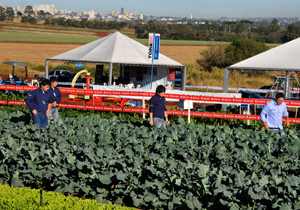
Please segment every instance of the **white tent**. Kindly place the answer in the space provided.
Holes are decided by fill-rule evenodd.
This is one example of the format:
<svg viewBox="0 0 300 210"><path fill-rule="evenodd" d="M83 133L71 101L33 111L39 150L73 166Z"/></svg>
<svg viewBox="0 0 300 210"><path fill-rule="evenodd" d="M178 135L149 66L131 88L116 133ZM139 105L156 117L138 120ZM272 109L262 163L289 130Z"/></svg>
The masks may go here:
<svg viewBox="0 0 300 210"><path fill-rule="evenodd" d="M48 75L48 61L51 60L69 61L76 62L83 62L106 63L110 63L110 84L113 82L111 81L112 75L112 65L117 64L131 66L148 66L148 67L152 65L152 61L147 59L148 53L148 47L118 32L116 32L108 36L97 40L67 52L48 59L46 61L46 75ZM166 67L179 68L182 70L184 78L181 80L185 81L186 69L183 65L159 53L159 61L154 61L154 67ZM183 82L183 90L185 87L185 82Z"/></svg>
<svg viewBox="0 0 300 210"><path fill-rule="evenodd" d="M271 70L294 71L300 71L300 38L291 41L287 43L274 48L262 53L230 66L228 69L238 70L239 69L263 70Z"/></svg>
<svg viewBox="0 0 300 210"><path fill-rule="evenodd" d="M300 71L300 38L296 39L284 44L259 54L240 62L230 66L230 67L224 69L224 75L223 92L228 92L228 88L229 70L261 70L286 71L286 83L284 92L288 99L290 90L290 76L289 72L296 71Z"/></svg>

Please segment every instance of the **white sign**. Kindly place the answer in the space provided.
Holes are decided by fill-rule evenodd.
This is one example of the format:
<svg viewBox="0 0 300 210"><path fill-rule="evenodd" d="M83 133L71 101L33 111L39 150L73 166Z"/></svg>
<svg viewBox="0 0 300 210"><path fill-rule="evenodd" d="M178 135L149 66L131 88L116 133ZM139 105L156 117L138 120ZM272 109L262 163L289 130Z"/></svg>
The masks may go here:
<svg viewBox="0 0 300 210"><path fill-rule="evenodd" d="M153 36L154 34L153 33L149 33L149 39L148 54L148 60L152 60L153 52L153 46L154 42L153 44L154 41Z"/></svg>

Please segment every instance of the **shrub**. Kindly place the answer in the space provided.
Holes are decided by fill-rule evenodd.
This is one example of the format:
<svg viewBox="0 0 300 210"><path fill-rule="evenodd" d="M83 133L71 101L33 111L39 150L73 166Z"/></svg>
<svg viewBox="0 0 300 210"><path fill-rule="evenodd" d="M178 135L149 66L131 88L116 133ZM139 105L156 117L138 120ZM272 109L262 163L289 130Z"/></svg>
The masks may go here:
<svg viewBox="0 0 300 210"><path fill-rule="evenodd" d="M26 209L30 210L35 209L80 209L103 210L134 210L134 208L123 207L119 207L115 205L107 204L101 204L94 200L86 199L82 199L75 197L67 197L59 193L51 192L42 192L42 204L40 207L40 190L27 188L13 188L6 184L0 184L0 205L1 209L21 209L26 210Z"/></svg>

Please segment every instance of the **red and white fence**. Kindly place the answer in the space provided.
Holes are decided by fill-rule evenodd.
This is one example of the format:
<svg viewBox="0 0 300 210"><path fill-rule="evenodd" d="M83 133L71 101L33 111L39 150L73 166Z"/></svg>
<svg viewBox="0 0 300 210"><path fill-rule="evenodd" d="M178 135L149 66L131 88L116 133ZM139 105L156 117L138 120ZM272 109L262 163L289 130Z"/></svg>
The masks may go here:
<svg viewBox="0 0 300 210"><path fill-rule="evenodd" d="M208 102L212 103L245 104L251 104L262 105L266 104L270 100L264 99L257 99L235 98L210 97L204 96L185 95L175 94L167 94L163 95L167 98L183 100L194 101ZM124 90L125 91L103 90L91 90L83 89L63 88L59 88L62 93L78 94L99 95L115 96L114 95L134 98L134 96L145 97L151 97L156 93L152 92L143 92ZM170 115L178 115L192 117L218 118L223 119L250 120L260 120L260 116L256 115L228 114L224 113L211 113L199 112L185 111L169 110L166 112ZM78 109L93 110L105 111L122 112L145 113L149 113L149 109L143 108L128 108L105 106L86 105L72 104L59 104L59 107L64 108ZM0 89L7 90L31 91L39 87L26 86L0 85ZM0 104L5 105L26 105L24 101L14 101L0 100ZM287 106L296 107L300 107L300 101L285 101ZM300 124L300 119L291 118L290 123Z"/></svg>

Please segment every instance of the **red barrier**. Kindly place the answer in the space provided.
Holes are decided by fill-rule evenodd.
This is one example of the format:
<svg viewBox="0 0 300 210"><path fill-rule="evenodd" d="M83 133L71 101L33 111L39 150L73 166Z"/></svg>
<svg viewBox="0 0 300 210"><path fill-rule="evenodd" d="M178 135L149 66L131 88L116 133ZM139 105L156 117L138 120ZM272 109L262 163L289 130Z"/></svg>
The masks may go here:
<svg viewBox="0 0 300 210"><path fill-rule="evenodd" d="M107 111L118 112L145 113L149 113L149 109L137 108L127 108L127 107L123 109L122 107L100 106L87 105L65 104L59 104L59 108L64 108L79 109L90 110ZM247 120L256 120L256 121L260 120L260 116L256 115L245 115L235 114L217 113L195 112L190 112L191 116L194 117L216 118L222 119L226 119ZM0 100L0 104L7 105L26 105L24 101L14 101ZM188 111L167 110L167 114L169 115L173 115L188 116ZM300 119L290 118L290 123L300 124ZM285 119L282 120L285 121Z"/></svg>
<svg viewBox="0 0 300 210"><path fill-rule="evenodd" d="M218 102L222 103L235 104L249 104L264 105L272 99L256 99L238 98L216 97L198 96L190 95L170 94L166 93L164 96L171 99L176 99L196 101L218 103ZM131 90L125 91L103 90L76 89L74 88L60 88L61 93L79 94L83 94L94 95L92 94L101 95L106 95L108 96L117 95L129 97L139 96L140 97L151 97L156 93L152 92L147 92L129 91ZM4 85L0 85L0 89L9 90L31 91L39 87L29 86L24 86ZM300 101L286 101L285 102L287 106L293 106L297 107L300 106Z"/></svg>

